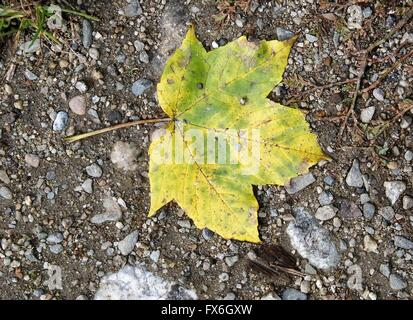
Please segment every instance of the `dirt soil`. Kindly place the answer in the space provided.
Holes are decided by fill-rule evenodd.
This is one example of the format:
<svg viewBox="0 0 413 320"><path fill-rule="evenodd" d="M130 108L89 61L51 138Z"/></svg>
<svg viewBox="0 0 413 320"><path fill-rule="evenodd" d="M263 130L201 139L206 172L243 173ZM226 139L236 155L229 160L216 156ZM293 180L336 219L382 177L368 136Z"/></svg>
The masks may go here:
<svg viewBox="0 0 413 320"><path fill-rule="evenodd" d="M66 43L60 50L45 40L35 54L23 54L18 45L30 39L30 34L22 35L18 43L3 42L0 52L0 193L0 299L92 299L105 275L127 265L143 264L151 272L195 291L199 298L234 299L288 298L288 294L307 299L411 299L413 291L413 246L412 103L413 55L400 59L412 52L413 22L408 22L388 40L370 53L361 88L365 88L376 81L385 70L391 71L374 89L360 94L340 139L340 128L352 103L361 51L388 33L412 6L411 0L401 1L235 1L234 13L225 1L141 0L142 13L132 17L124 15L126 0L104 1L83 0L74 5L101 19L93 24L92 50L82 45L82 19L64 16L67 30L58 34ZM150 201L148 173L148 150L151 134L160 125L143 125L113 132L72 144L62 141L66 136L133 120L166 117L157 101L155 88L167 59L180 44L190 22L196 25L197 35L208 50L246 34L251 40L276 39L288 31L299 35L291 53L283 82L268 96L273 100L303 110L324 151L332 158L309 169L316 181L291 195L281 186L255 186L255 192L260 205L259 230L263 243L281 245L296 257L298 268L307 276L269 276L250 269L247 261L260 245L228 240L204 230L199 230L176 204L170 203L153 218L147 218ZM335 267L325 270L312 265L292 245L285 229L294 222L295 207L304 207L328 232L341 257ZM111 161L112 146L119 141L130 142L137 150L135 170L124 171ZM112 212L121 212L121 218L99 224L91 218L107 211L102 204L114 198ZM62 288L50 289L47 283L50 264L62 269ZM137 229L139 235L132 252L122 254L117 243ZM86 113L78 116L69 107L69 100L78 94L86 98ZM153 85L140 96L133 95L132 84L139 79L149 79ZM63 131L54 131L53 126L58 111L66 111L69 119ZM355 158L361 168L354 174L361 185L345 181ZM324 220L317 218L316 210L326 205L335 212L334 217ZM351 29L351 16L362 9L361 26ZM372 118L366 117L361 111L371 106L374 111ZM397 199L393 204L386 192L397 192ZM401 192L393 185L385 182L401 181ZM137 51L136 39L145 45ZM333 84L349 80L346 84Z"/></svg>

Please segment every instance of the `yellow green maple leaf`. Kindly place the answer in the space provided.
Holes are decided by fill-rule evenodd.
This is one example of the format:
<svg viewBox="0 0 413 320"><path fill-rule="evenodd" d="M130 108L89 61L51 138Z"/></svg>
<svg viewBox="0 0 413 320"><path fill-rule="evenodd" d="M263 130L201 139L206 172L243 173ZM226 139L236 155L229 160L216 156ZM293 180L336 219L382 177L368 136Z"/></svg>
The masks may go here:
<svg viewBox="0 0 413 320"><path fill-rule="evenodd" d="M295 40L250 42L243 36L224 46L207 52L195 35L195 29L191 26L182 44L168 61L157 89L160 105L173 121L153 135L149 152L150 156L149 173L151 192L150 216L174 199L199 228L206 227L227 239L255 242L259 242L257 210L259 206L254 194L252 185L274 184L283 185L293 177L308 171L309 167L326 158L318 143L315 135L311 132L303 114L300 110L281 105L268 99L268 94L281 80L288 61L289 52Z"/></svg>

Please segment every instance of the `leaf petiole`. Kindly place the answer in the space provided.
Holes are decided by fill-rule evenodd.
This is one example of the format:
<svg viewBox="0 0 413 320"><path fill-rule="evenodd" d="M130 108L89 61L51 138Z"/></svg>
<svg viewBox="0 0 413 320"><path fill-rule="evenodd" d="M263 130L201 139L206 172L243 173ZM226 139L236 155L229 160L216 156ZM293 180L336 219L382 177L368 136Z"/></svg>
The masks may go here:
<svg viewBox="0 0 413 320"><path fill-rule="evenodd" d="M69 143L75 142L81 140L112 131L123 128L127 128L132 126L151 123L168 122L172 121L172 119L170 118L162 118L158 119L150 119L138 120L120 124L105 128L89 132L82 134L71 136L64 138L65 141Z"/></svg>

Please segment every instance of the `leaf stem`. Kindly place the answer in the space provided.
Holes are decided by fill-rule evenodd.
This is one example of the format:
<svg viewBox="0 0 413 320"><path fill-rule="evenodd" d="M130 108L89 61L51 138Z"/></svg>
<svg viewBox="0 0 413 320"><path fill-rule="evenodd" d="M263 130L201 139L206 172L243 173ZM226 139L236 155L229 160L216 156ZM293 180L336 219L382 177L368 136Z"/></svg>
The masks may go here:
<svg viewBox="0 0 413 320"><path fill-rule="evenodd" d="M71 143L98 135L108 132L123 128L127 128L132 126L151 123L168 122L172 121L172 119L170 118L162 118L158 119L151 119L137 120L112 126L106 128L100 129L82 134L70 136L63 139L67 142Z"/></svg>

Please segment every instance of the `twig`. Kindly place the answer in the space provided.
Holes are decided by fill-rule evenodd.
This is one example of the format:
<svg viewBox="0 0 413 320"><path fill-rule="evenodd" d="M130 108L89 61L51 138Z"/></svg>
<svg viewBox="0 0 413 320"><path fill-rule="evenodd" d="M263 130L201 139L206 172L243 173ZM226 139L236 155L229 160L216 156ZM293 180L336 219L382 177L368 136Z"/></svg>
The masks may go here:
<svg viewBox="0 0 413 320"><path fill-rule="evenodd" d="M353 96L352 103L347 112L343 122L340 128L339 135L339 140L341 140L342 136L347 124L349 116L353 115L358 96L360 92L361 83L364 77L365 72L369 55L371 52L389 39L397 32L404 27L407 23L413 16L413 7L405 15L394 28L387 33L384 37L371 44L368 48L360 52L362 57L361 58L360 68L358 74L356 89Z"/></svg>
<svg viewBox="0 0 413 320"><path fill-rule="evenodd" d="M75 142L84 139L98 135L108 132L123 128L127 128L132 126L151 123L168 122L172 121L172 119L168 118L162 118L160 119L156 119L138 120L120 124L105 128L97 130L82 134L71 136L64 138L65 141L69 143Z"/></svg>

